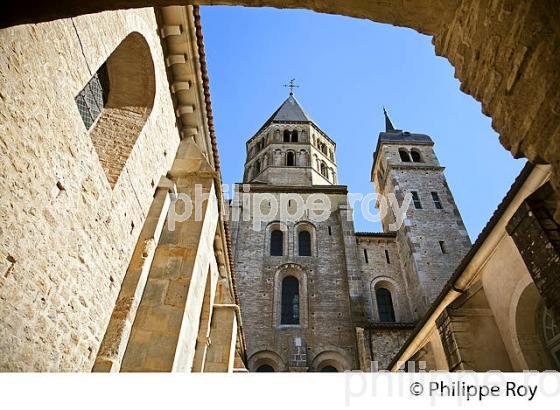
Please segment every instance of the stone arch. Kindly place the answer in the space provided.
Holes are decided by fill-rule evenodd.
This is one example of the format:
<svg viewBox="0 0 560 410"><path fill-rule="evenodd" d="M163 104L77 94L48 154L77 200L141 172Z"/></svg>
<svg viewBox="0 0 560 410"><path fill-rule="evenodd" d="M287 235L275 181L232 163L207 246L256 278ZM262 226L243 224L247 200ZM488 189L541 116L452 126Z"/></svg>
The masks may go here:
<svg viewBox="0 0 560 410"><path fill-rule="evenodd" d="M518 354L520 363L522 368L541 371L555 368L544 343L544 337L542 325L543 301L533 281L524 281L519 283L514 292L510 307L510 324L514 341L514 347Z"/></svg>
<svg viewBox="0 0 560 410"><path fill-rule="evenodd" d="M309 232L311 241L311 256L317 256L317 252L318 248L316 232L316 227L313 223L306 221L299 221L294 227L294 235L293 239L295 254L299 256L299 234L301 231L305 231Z"/></svg>
<svg viewBox="0 0 560 410"><path fill-rule="evenodd" d="M90 137L108 181L112 188L116 185L127 160L153 108L156 90L156 85L154 65L149 45L143 35L137 32L133 32L126 36L108 58L105 63L108 78L109 88L107 100L97 120L89 130ZM115 155L115 150L123 155Z"/></svg>
<svg viewBox="0 0 560 410"><path fill-rule="evenodd" d="M264 231L264 256L270 256L270 252L271 250L270 246L271 242L270 240L272 231L279 230L283 233L283 254L284 256L288 254L288 228L286 224L280 221L273 221L269 223Z"/></svg>
<svg viewBox="0 0 560 410"><path fill-rule="evenodd" d="M274 370L274 372L280 372L285 371L286 367L280 355L272 350L261 350L252 354L248 359L248 366L250 372L254 372L261 366L266 365L271 366Z"/></svg>
<svg viewBox="0 0 560 410"><path fill-rule="evenodd" d="M421 152L417 149L416 148L412 148L410 151L410 155L412 162L424 162L423 159Z"/></svg>
<svg viewBox="0 0 560 410"><path fill-rule="evenodd" d="M398 285L394 279L386 276L379 276L370 280L370 300L373 316L377 322L380 317L378 310L376 295L376 290L380 288L385 288L391 293L394 313L395 315L395 322L402 321L404 315L403 308L403 304L400 290Z"/></svg>
<svg viewBox="0 0 560 410"><path fill-rule="evenodd" d="M311 371L317 372L321 372L324 367L331 366L335 368L338 372L342 372L352 370L351 360L344 354L336 350L340 349L332 348L334 350L327 350L322 352L315 356L311 364Z"/></svg>
<svg viewBox="0 0 560 410"><path fill-rule="evenodd" d="M412 162L409 152L404 148L399 148L398 151L400 158L401 161L404 162Z"/></svg>
<svg viewBox="0 0 560 410"><path fill-rule="evenodd" d="M297 165L296 160L296 154L293 150L290 150L286 151L286 166L295 166Z"/></svg>
<svg viewBox="0 0 560 410"><path fill-rule="evenodd" d="M274 275L274 294L273 317L273 323L275 327L282 328L306 328L308 323L308 305L307 278L307 274L305 270L301 265L293 263L288 263L279 266ZM281 324L282 280L288 276L292 276L298 280L299 284L299 324L295 325L287 324Z"/></svg>

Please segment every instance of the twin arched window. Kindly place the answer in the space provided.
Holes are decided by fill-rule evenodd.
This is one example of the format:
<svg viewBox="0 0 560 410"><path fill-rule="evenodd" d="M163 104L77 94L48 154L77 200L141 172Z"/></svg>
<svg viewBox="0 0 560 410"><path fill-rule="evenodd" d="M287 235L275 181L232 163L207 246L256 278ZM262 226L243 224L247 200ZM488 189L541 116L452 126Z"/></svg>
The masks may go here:
<svg viewBox="0 0 560 410"><path fill-rule="evenodd" d="M391 293L388 289L381 287L376 289L375 293L376 297L379 317L380 322L395 322L395 315L394 311L392 298Z"/></svg>
<svg viewBox="0 0 560 410"><path fill-rule="evenodd" d="M286 130L284 130L283 135L283 142L298 142L298 131L296 130L292 131Z"/></svg>
<svg viewBox="0 0 560 410"><path fill-rule="evenodd" d="M403 148L399 149L399 155L402 162L423 162L422 159L420 152L418 150L414 149L410 150L410 155L406 149Z"/></svg>
<svg viewBox="0 0 560 410"><path fill-rule="evenodd" d="M274 230L271 232L270 241L270 255L273 256L283 256L283 241L284 236L282 231L277 229L278 230Z"/></svg>
<svg viewBox="0 0 560 410"><path fill-rule="evenodd" d="M281 324L295 325L299 324L299 281L293 276L286 276L282 281L281 311Z"/></svg>

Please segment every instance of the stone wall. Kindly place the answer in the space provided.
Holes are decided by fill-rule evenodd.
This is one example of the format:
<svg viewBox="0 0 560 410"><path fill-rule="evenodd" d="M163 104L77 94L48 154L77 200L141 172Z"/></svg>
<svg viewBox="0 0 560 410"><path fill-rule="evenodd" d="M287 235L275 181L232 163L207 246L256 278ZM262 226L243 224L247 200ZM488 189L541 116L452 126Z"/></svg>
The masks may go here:
<svg viewBox="0 0 560 410"><path fill-rule="evenodd" d="M411 322L415 319L411 312L411 301L407 298L406 284L401 265L401 256L399 255L394 235L374 234L361 234L356 234L358 245L358 257L364 291L364 301L367 307L367 317L369 321L379 322L379 318L375 295L375 290L379 287L387 288L391 293L395 314L396 322ZM367 262L364 252L367 251Z"/></svg>
<svg viewBox="0 0 560 410"><path fill-rule="evenodd" d="M234 199L232 216L239 212L239 221L232 224L232 240L238 291L247 344L247 355L250 363L259 363L268 355L275 355L277 363L273 365L276 371L287 371L290 366L290 354L295 338L302 338L307 347L307 366L312 372L323 363L321 354L339 355L338 364L344 369L355 368L356 346L352 322L348 270L346 263L343 229L339 219L338 206L347 202L344 190L335 195L329 195L332 212L326 221L314 224L312 247L312 256L297 256L297 221L279 225L285 230L284 256L269 256L270 227L267 222L260 223L255 231L252 226L253 220L244 221L249 210ZM286 275L296 276L300 282L300 326L280 325L280 281ZM258 191L267 191L277 198L280 194L270 187L261 187ZM310 188L301 196L306 200L314 188ZM257 186L251 185L256 191ZM271 216L272 221L278 220Z"/></svg>
<svg viewBox="0 0 560 410"><path fill-rule="evenodd" d="M0 165L0 176L3 188L0 200L0 348L0 369L6 371L87 371L91 369L115 302L121 282L160 177L170 168L179 141L153 9L140 9L132 11L108 12L29 26L20 26L0 31L0 125L0 144L3 160ZM125 37L136 31L149 45L156 81L152 111L134 144L114 187L107 178L91 138L80 117L74 98Z"/></svg>
<svg viewBox="0 0 560 410"><path fill-rule="evenodd" d="M395 142L390 144L385 143L379 153L380 157L378 163L383 163L386 170L385 185L377 188L379 193L384 194L394 193L399 204L403 204L405 196L413 191L417 192L421 208L417 210L412 200L409 205L404 222L398 229L396 235L396 244L401 261L404 280L413 316L418 318L425 313L471 245L467 232L440 164L431 145L421 144L410 144ZM415 149L419 151L422 157L422 162L402 162L397 150L403 147L408 150ZM392 212L388 212L388 217L383 220L384 231L391 229L391 224L395 219ZM431 192L438 194L442 209L436 208Z"/></svg>

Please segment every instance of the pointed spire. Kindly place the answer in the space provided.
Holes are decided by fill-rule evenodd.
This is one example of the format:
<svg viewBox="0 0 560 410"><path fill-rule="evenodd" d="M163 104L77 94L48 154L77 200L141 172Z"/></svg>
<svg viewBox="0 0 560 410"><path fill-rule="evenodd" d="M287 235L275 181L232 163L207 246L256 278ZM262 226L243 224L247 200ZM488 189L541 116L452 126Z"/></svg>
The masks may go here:
<svg viewBox="0 0 560 410"><path fill-rule="evenodd" d="M395 129L387 112L384 106L383 109L385 120L385 122L386 132L390 132L395 131Z"/></svg>

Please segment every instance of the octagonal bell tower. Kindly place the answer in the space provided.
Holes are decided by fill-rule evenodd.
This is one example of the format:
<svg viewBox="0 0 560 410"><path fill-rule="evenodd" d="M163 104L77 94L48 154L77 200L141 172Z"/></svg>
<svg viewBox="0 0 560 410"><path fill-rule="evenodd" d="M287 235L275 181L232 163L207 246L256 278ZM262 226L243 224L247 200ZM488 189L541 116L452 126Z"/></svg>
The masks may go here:
<svg viewBox="0 0 560 410"><path fill-rule="evenodd" d="M246 157L243 183L260 183L272 185L287 186L337 185L338 181L335 154L336 144L316 124L304 110L291 92L289 96L246 144Z"/></svg>

